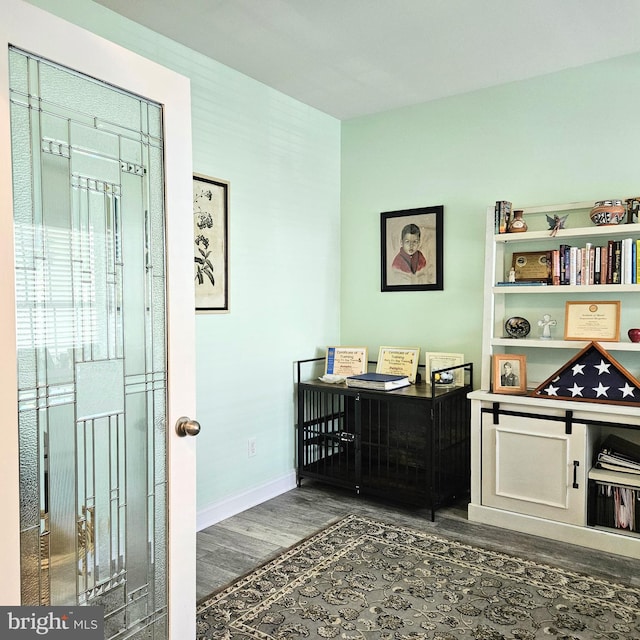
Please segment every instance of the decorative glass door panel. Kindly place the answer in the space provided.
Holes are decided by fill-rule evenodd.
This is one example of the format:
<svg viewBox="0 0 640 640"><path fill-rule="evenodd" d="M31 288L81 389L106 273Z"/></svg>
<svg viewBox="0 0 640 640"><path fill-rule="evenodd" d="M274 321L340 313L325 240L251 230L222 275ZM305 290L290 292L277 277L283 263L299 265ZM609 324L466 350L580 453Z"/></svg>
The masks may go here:
<svg viewBox="0 0 640 640"><path fill-rule="evenodd" d="M105 607L105 635L109 638L167 638L166 322L162 107L23 52L11 50L10 62L19 403L22 599L24 605L100 605Z"/></svg>

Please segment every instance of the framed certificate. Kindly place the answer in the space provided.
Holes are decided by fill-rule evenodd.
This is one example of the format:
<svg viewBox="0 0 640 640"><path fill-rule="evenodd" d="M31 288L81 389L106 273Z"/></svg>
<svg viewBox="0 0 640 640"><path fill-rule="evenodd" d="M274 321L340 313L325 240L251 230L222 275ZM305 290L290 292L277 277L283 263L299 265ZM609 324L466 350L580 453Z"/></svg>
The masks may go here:
<svg viewBox="0 0 640 640"><path fill-rule="evenodd" d="M327 349L325 364L325 374L331 375L342 376L360 375L367 372L368 359L366 347L355 347L331 346Z"/></svg>
<svg viewBox="0 0 640 640"><path fill-rule="evenodd" d="M593 301L581 302L566 301L564 340L619 341L620 315L620 301Z"/></svg>
<svg viewBox="0 0 640 640"><path fill-rule="evenodd" d="M459 353L429 352L425 352L425 360L426 374L429 382L432 372L464 364L464 355ZM464 385L464 369L457 369L456 371L444 372L435 380L436 384L442 385L449 384Z"/></svg>
<svg viewBox="0 0 640 640"><path fill-rule="evenodd" d="M417 371L420 348L409 348L389 347L380 347L376 371L378 373L408 376L411 383L415 383Z"/></svg>

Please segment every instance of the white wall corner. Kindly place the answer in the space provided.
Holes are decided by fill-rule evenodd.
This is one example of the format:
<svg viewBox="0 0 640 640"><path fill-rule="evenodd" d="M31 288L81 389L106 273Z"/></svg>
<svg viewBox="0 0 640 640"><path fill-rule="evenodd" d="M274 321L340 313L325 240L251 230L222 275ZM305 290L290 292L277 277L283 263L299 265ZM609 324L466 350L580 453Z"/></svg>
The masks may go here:
<svg viewBox="0 0 640 640"><path fill-rule="evenodd" d="M296 473L294 469L286 475L260 486L230 497L197 511L197 531L200 531L221 521L286 492L296 487Z"/></svg>

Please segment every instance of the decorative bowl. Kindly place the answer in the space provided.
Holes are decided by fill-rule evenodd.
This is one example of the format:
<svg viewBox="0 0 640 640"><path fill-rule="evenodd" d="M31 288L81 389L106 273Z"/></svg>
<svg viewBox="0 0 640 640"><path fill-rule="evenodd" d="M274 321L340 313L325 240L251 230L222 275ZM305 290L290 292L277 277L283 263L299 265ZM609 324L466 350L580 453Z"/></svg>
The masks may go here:
<svg viewBox="0 0 640 640"><path fill-rule="evenodd" d="M628 330L628 336L631 342L635 343L639 343L640 341L640 328L632 328Z"/></svg>
<svg viewBox="0 0 640 640"><path fill-rule="evenodd" d="M591 221L598 226L616 225L624 219L626 212L626 208L621 200L608 200L596 202L590 213Z"/></svg>
<svg viewBox="0 0 640 640"><path fill-rule="evenodd" d="M505 330L508 335L513 338L524 338L529 334L531 329L530 324L525 318L516 316L508 319L505 323Z"/></svg>

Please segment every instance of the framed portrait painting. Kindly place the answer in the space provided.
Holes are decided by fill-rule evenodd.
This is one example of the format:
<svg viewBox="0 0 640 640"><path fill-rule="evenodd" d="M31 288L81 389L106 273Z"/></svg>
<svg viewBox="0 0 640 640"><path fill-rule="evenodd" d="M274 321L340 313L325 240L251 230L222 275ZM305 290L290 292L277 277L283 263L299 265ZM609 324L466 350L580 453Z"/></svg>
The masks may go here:
<svg viewBox="0 0 640 640"><path fill-rule="evenodd" d="M196 311L203 311L224 313L229 311L228 253L228 223L229 183L194 173L193 180L194 251L194 272Z"/></svg>
<svg viewBox="0 0 640 640"><path fill-rule="evenodd" d="M381 291L416 291L443 290L443 205L381 213Z"/></svg>

